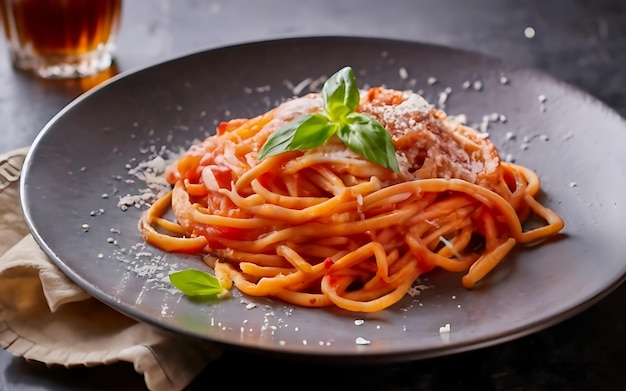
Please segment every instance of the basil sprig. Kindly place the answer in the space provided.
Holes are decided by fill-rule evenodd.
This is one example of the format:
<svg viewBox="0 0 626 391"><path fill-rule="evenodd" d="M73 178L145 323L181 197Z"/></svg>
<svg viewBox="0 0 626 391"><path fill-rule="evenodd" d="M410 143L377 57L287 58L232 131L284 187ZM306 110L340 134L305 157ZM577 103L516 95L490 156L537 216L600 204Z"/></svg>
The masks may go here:
<svg viewBox="0 0 626 391"><path fill-rule="evenodd" d="M377 120L365 114L355 112L360 100L360 96L356 83L354 73L351 67L343 67L323 84L322 95L324 106L324 113L304 114L291 121L272 134L260 150L258 156L259 160L285 152L310 149L322 145L332 136L336 134L349 149L365 158L386 168L397 172L399 169L391 136Z"/></svg>
<svg viewBox="0 0 626 391"><path fill-rule="evenodd" d="M210 296L219 294L223 289L218 279L211 274L200 270L188 269L170 273L169 278L172 284L186 295L191 296Z"/></svg>

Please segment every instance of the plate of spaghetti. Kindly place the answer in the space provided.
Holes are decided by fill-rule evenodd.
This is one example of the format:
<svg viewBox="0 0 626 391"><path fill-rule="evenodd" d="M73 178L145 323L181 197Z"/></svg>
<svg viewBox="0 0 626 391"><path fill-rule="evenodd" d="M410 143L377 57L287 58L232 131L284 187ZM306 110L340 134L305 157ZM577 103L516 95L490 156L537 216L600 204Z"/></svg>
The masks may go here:
<svg viewBox="0 0 626 391"><path fill-rule="evenodd" d="M25 218L36 240L65 273L93 296L133 318L176 333L231 346L276 354L363 362L428 358L497 344L546 328L585 310L621 284L626 274L625 243L618 237L626 212L623 203L625 157L615 150L626 137L624 120L594 97L538 71L522 68L478 53L408 41L347 37L312 37L248 43L195 53L117 77L80 97L54 117L38 136L23 165L22 200Z"/></svg>

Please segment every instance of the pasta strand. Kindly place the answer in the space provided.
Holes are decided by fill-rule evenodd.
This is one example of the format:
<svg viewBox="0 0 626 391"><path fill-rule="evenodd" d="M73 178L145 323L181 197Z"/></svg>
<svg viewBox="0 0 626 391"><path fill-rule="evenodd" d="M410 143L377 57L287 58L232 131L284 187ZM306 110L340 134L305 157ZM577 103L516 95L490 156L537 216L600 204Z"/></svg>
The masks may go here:
<svg viewBox="0 0 626 391"><path fill-rule="evenodd" d="M139 223L140 232L148 243L168 251L201 254L226 289L236 288L247 295L273 297L295 305L318 308L335 306L348 311L369 312L382 311L400 301L419 277L436 268L463 274L461 285L468 289L475 288L507 255L518 243L534 243L555 235L564 228L564 220L536 198L540 191L539 176L529 168L517 164L501 162L496 148L485 136L476 130L449 120L445 113L426 104L421 97L411 92L375 87L362 93L357 111L376 118L391 135L400 167L400 172L392 172L352 152L334 135L325 144L303 151L290 151L258 161L257 153L271 133L301 114L320 112L323 108L320 93L290 100L254 118L233 120L220 124L215 134L192 148L165 172L173 190L152 204ZM542 219L544 224L531 229L525 229L525 222L532 216ZM173 212L175 220L165 218L169 211Z"/></svg>

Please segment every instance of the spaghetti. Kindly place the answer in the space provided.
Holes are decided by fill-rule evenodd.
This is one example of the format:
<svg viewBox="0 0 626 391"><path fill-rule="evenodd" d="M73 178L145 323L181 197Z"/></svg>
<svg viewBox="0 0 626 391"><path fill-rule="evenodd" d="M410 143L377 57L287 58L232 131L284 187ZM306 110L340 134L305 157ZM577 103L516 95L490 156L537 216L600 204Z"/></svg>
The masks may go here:
<svg viewBox="0 0 626 391"><path fill-rule="evenodd" d="M173 185L171 191L151 205L140 221L140 231L147 242L166 251L201 254L225 289L236 288L247 295L274 297L299 306L314 307L336 306L350 311L371 312L382 310L401 300L418 277L436 268L463 274L461 284L471 289L501 262L516 244L537 242L556 234L565 226L560 216L535 200L541 185L538 176L528 168L500 160L498 151L483 133L455 121L413 92L376 87L361 92L357 112L375 118L391 135L399 168L397 172L367 160L346 147L335 135L322 145L303 151L290 151L258 160L258 153L270 135L302 114L322 112L324 105L321 94L314 93L287 101L259 116L248 119L234 119L220 124L215 135L192 147L165 171L166 179ZM534 214L545 223L528 231L523 228L523 223ZM174 218L165 218L171 210Z"/></svg>

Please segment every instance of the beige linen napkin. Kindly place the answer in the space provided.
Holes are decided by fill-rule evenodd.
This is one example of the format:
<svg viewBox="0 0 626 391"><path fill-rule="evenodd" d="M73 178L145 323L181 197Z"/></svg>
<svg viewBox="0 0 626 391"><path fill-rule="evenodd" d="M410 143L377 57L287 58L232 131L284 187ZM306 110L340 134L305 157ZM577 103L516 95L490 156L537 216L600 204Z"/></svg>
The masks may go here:
<svg viewBox="0 0 626 391"><path fill-rule="evenodd" d="M7 160L7 156L0 158L0 346L14 355L42 362L49 365L61 365L68 367L83 365L89 367L123 361L131 362L138 373L143 375L147 388L154 391L174 391L184 389L208 363L220 356L221 350L216 346L173 336L151 326L129 318L93 298L70 280L47 256L39 247L29 232L24 222L19 205L18 186L13 177L18 159Z"/></svg>

